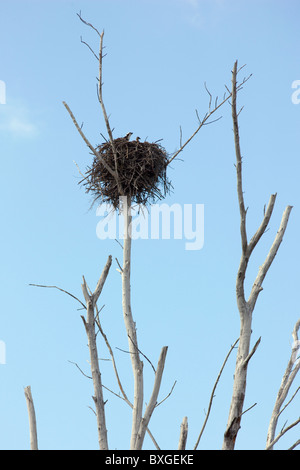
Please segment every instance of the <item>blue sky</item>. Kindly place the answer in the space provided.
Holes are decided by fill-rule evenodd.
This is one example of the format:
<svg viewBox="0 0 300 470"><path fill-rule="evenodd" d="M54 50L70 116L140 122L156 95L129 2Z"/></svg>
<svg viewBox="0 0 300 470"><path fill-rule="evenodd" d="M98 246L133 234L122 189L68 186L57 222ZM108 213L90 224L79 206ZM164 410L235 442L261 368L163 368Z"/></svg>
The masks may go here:
<svg viewBox="0 0 300 470"><path fill-rule="evenodd" d="M202 117L207 111L208 101L204 81L214 95L222 96L230 82L233 63L245 64L244 75L253 74L237 98L241 107L240 130L249 239L257 228L271 193L278 193L270 228L254 252L245 281L248 292L272 242L286 205L294 205L283 243L266 279L254 312L252 345L261 335L262 341L250 364L245 408L258 404L244 416L237 442L238 449L262 449L277 391L291 351L291 332L299 315L299 161L300 105L292 102L293 82L300 79L299 22L299 1L257 0L170 0L18 1L0 2L1 79L6 85L6 104L0 104L1 191L1 293L0 338L6 345L6 365L0 365L0 449L26 449L29 445L27 412L23 388L31 384L37 415L39 446L44 449L97 449L96 421L91 409L92 383L67 361L74 361L88 374L88 349L78 303L58 291L29 287L29 283L56 285L81 298L81 275L93 289L109 254L121 258L121 249L114 240L98 240L96 208L90 210L91 200L78 185L79 175L74 160L83 171L92 159L61 102L65 99L93 144L101 143L105 128L96 93L97 63L89 51L80 41L80 36L97 50L98 38L75 15L81 10L83 17L105 32L104 97L116 138L130 131L151 142L160 139L170 154L178 148L181 128L185 139L197 128L196 108ZM162 449L175 449L183 416L189 416L188 449L193 447L203 422L211 390L227 351L239 335L239 320L235 299L235 279L240 256L239 220L234 163L235 159L230 107L226 104L217 115L223 119L203 129L168 171L175 190L165 199L168 204L205 204L205 242L201 251L186 251L184 240L136 240L133 247L132 306L142 350L155 364L162 346L169 346L160 399L167 395L176 379L177 383L171 397L154 412L150 428ZM132 397L132 379L128 355L116 348L128 349L121 311L121 279L114 263L101 297L103 327L113 347L124 387ZM199 449L220 449L230 404L235 358L232 354L218 386L211 415ZM105 391L109 448L126 449L130 444L131 410L118 398ZM101 361L103 384L118 392L110 361ZM299 401L295 400L286 410L279 426L298 418ZM145 402L149 400L153 379L152 368L145 363ZM286 449L299 438L299 430L293 429L277 447ZM108 351L100 341L100 358L109 359ZM144 448L154 448L147 437Z"/></svg>

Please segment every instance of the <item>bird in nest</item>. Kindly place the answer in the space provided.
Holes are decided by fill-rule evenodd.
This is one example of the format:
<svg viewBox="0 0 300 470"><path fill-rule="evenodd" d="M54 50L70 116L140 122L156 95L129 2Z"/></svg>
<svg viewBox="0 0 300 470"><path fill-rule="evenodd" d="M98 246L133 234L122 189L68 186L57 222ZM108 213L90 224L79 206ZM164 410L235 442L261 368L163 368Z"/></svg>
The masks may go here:
<svg viewBox="0 0 300 470"><path fill-rule="evenodd" d="M129 141L131 137L133 134L133 132L129 132L129 134L128 132L124 138L125 140Z"/></svg>

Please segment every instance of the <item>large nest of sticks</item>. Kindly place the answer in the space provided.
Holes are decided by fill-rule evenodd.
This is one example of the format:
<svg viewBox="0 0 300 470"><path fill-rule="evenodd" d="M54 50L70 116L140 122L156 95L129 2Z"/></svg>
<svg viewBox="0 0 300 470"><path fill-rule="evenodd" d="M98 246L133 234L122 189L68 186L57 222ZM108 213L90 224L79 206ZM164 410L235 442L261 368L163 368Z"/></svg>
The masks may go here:
<svg viewBox="0 0 300 470"><path fill-rule="evenodd" d="M98 154L100 158L95 156L93 162L92 166L87 168L85 177L80 183L84 185L87 193L92 193L94 202L98 201L105 202L112 204L115 209L119 208L120 196L126 196L130 197L132 202L144 205L155 202L155 200L164 198L171 188L171 184L168 180L166 174L166 170L168 162L168 156L166 150L158 143L140 142L139 138L129 141L131 133L124 137L115 139L113 142L107 141L96 148ZM109 170L113 170L114 175Z"/></svg>

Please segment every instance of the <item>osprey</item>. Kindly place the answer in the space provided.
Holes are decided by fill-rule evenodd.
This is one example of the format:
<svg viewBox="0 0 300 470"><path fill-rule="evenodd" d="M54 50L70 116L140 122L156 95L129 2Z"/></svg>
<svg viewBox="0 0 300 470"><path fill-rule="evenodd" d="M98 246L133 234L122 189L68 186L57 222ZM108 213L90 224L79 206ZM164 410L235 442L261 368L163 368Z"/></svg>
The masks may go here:
<svg viewBox="0 0 300 470"><path fill-rule="evenodd" d="M130 132L123 138L126 139L128 141L129 141L133 133L131 132Z"/></svg>

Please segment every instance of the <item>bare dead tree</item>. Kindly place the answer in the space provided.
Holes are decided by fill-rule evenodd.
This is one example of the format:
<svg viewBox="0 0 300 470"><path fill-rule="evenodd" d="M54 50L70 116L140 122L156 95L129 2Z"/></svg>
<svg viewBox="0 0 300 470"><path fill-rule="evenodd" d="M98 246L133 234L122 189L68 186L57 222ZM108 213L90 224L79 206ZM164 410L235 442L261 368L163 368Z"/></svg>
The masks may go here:
<svg viewBox="0 0 300 470"><path fill-rule="evenodd" d="M167 351L167 347L163 347L155 377L154 387L150 401L145 411L144 417L142 416L144 395L143 382L143 363L140 357L135 322L134 323L131 307L131 288L130 284L131 262L131 200L129 196L124 195L118 176L117 161L117 156L112 131L110 126L103 99L102 88L103 80L102 75L103 43L104 31L100 34L98 30L84 20L79 13L80 20L88 26L95 30L100 38L99 55L94 54L98 61L99 65L99 73L97 91L98 99L101 106L109 138L113 151L115 159L115 165L114 169L108 166L106 162L88 140L76 120L68 105L64 101L63 103L71 117L76 128L85 142L95 155L115 179L121 199L123 197L124 233L123 260L123 266L121 271L122 279L122 301L124 321L128 338L129 349L134 379L134 391L131 440L130 439L130 449L141 449L146 431L148 428L148 424L155 407L161 381Z"/></svg>
<svg viewBox="0 0 300 470"><path fill-rule="evenodd" d="M246 301L244 286L247 267L252 253L254 249L263 235L269 223L273 210L276 198L276 194L271 195L269 202L262 221L259 227L249 242L247 238L246 221L247 210L245 207L242 180L242 158L240 145L237 104L237 75L240 70L236 61L233 68L232 75L232 101L231 105L235 146L236 162L237 190L240 214L240 229L242 252L236 282L236 293L237 305L240 317L240 333L234 377L233 390L226 430L224 434L223 450L233 450L235 446L236 438L241 425L246 388L247 373L249 362L259 345L260 339L255 343L254 347L250 350L250 344L252 328L252 317L255 305L259 294L262 290L262 284L267 273L277 253L285 232L292 206L287 206L282 216L281 223L269 252L265 260L259 269L248 299Z"/></svg>
<svg viewBox="0 0 300 470"><path fill-rule="evenodd" d="M300 418L287 427L282 429L275 438L275 435L279 417L281 414L293 400L300 389L299 386L296 391L284 407L283 406L292 385L300 369L300 361L298 357L298 353L300 349L300 342L298 337L298 333L300 326L300 318L296 323L292 332L293 342L291 355L286 368L277 396L270 421L267 435L266 450L273 450L274 446L283 435L290 429L300 423ZM294 444L299 445L299 442Z"/></svg>
<svg viewBox="0 0 300 470"><path fill-rule="evenodd" d="M94 293L91 293L88 287L84 275L83 277L82 290L86 304L85 304L74 295L64 289L53 285L51 286L36 284L29 284L30 286L56 289L68 295L79 302L82 307L86 310L86 318L82 315L81 317L87 334L91 369L94 391L93 400L95 405L97 422L99 446L100 450L108 450L108 444L106 424L103 394L103 386L102 382L98 356L98 349L96 339L97 335L95 325L99 325L99 321L95 318L99 313L97 303L107 278L112 262L112 257L109 256L95 289ZM80 371L82 369L76 364Z"/></svg>
<svg viewBox="0 0 300 470"><path fill-rule="evenodd" d="M112 262L112 258L110 255L97 284L96 288L93 294L90 294L84 276L83 279L82 290L86 303L86 308L87 312L86 317L82 316L82 318L86 331L88 339L88 345L89 349L91 370L94 388L94 394L93 399L95 404L98 430L98 438L100 450L108 450L108 444L106 424L104 404L102 383L98 357L98 352L96 340L95 315L96 304L101 293L109 271Z"/></svg>
<svg viewBox="0 0 300 470"><path fill-rule="evenodd" d="M80 303L81 307L88 312L86 321L85 316L81 316L87 333L90 353L90 358L91 367L94 371L91 376L87 375L76 362L68 361L75 365L82 375L93 380L94 384L95 395L93 399L95 403L103 403L103 406L96 407L95 415L99 417L98 422L99 440L99 444L105 442L107 438L104 407L103 398L98 392L101 387L117 397L123 399L133 410L133 405L129 399L122 384L113 352L107 337L101 325L99 311L97 304L97 299L100 295L101 291L103 287L102 283L107 276L111 263L111 256L109 256L107 263L99 280L93 296L93 298L83 276L84 281L82 288L83 292L88 295L86 305L77 297L73 294L55 285L51 285L29 284L30 286L56 289L68 295ZM99 365L97 366L98 348L96 344L96 339L98 332L94 329L96 325L104 340L110 355L115 375L121 395L113 391L102 383ZM161 449L147 425L149 421L146 417L143 422L143 428L141 429L144 433L144 426L146 426L146 430L157 450ZM162 363L161 357L158 361L158 367L154 371L156 375L156 384L161 380L162 374ZM158 403L156 403L154 408L158 406L172 394L176 381L172 387L168 395ZM87 307L92 303L96 311L93 323L92 319L92 309ZM165 348L162 348L161 356L166 354ZM158 387L154 385L154 394ZM95 400L96 396L101 397Z"/></svg>
<svg viewBox="0 0 300 470"><path fill-rule="evenodd" d="M118 152L116 144L117 140L129 141L131 132L125 138L114 139L108 116L103 99L103 44L104 32L100 33L92 24L85 21L79 13L80 20L95 31L99 38L99 54L95 53L87 43L81 40L91 51L98 62L97 95L101 108L108 136L105 142L112 151L113 159L108 162L99 151L99 147L93 146L86 136L67 103L63 103L81 137L94 156L108 172L117 190L117 195L122 202L119 207L124 219L124 229L123 260L122 265L117 261L122 281L122 306L124 323L128 340L129 351L134 382L132 402L130 401L121 382L112 350L101 326L97 302L108 274L112 261L110 255L93 294L89 289L84 277L82 287L85 304L68 292L55 286L38 286L43 287L54 287L78 300L86 310L86 317L82 316L88 339L92 377L94 389L94 399L97 419L99 447L104 450L108 449L108 444L103 393L103 387L117 395L102 384L96 339L96 325L101 333L108 348L122 399L132 408L132 425L130 441L130 450L142 450L146 432L148 432L157 449L159 447L151 433L148 426L155 408L167 398L158 403L158 399L168 348L162 346L156 370L151 363L154 373L154 383L148 404L144 407L145 396L144 387L144 364L142 358L146 357L141 351L138 342L137 331L131 307L131 261L132 239L131 233L132 219L132 197L124 189L118 162ZM275 257L283 238L292 207L288 205L284 212L279 229L265 261L259 269L247 301L245 297L244 284L248 263L252 253L268 226L275 205L276 193L271 196L261 224L249 242L247 238L246 221L247 210L245 207L242 183L242 160L240 146L237 105L237 94L250 76L238 83L237 76L239 71L235 62L232 73L232 91L227 88L222 100L218 104L218 96L215 100L205 85L209 98L208 110L201 120L197 110L198 125L196 129L186 141L182 143L182 133L180 128L180 147L165 163L166 167L178 156L203 127L219 119L210 119L224 103L231 99L236 159L237 189L240 214L240 229L242 252L236 283L236 293L238 310L240 315L240 337L232 347L225 359L213 388L206 417L195 446L197 448L209 417L216 388L228 358L236 343L239 342L236 363L232 397L227 426L224 436L223 449L234 449L236 439L240 426L242 415L252 408L255 404L244 411L244 404L248 364L259 345L260 337L250 351L252 314L265 277ZM296 425L298 421L289 426L275 437L277 418L275 412L268 447L272 447L287 430ZM182 450L186 448L188 428L187 417L184 417L181 426L178 448ZM139 144L138 137L135 144Z"/></svg>
<svg viewBox="0 0 300 470"><path fill-rule="evenodd" d="M167 346L162 348L156 371L152 395L143 416L144 390L143 365L138 344L136 327L131 308L131 287L130 283L131 265L131 223L132 219L131 212L131 199L129 195L124 194L118 172L117 154L112 130L110 125L103 98L103 42L104 32L100 33L92 24L84 20L80 14L78 14L81 21L96 32L99 38L99 54L95 53L93 50L85 41L81 40L92 52L98 63L97 95L102 111L109 139L114 155L114 167L107 164L97 150L90 142L79 125L70 108L67 103L63 102L77 130L88 147L115 180L118 190L120 199L122 199L122 212L124 219L124 232L123 263L122 267L119 265L122 282L122 299L123 315L127 336L134 380L132 427L130 443L130 449L141 449L149 421L157 403L157 399L165 363L167 351ZM211 116L231 97L231 92L227 89L220 104L217 97L214 101L214 106L212 106L212 96L206 87L209 97L209 109L201 120L197 111L198 126L191 136L183 144L180 138L180 147L167 162L168 166L196 135L202 127L214 121L210 120ZM243 85L244 81L236 87L238 91Z"/></svg>
<svg viewBox="0 0 300 470"><path fill-rule="evenodd" d="M24 390L25 397L27 406L29 419L30 439L30 449L33 450L38 450L38 443L37 432L36 417L33 399L32 397L31 388L30 386L26 386Z"/></svg>

